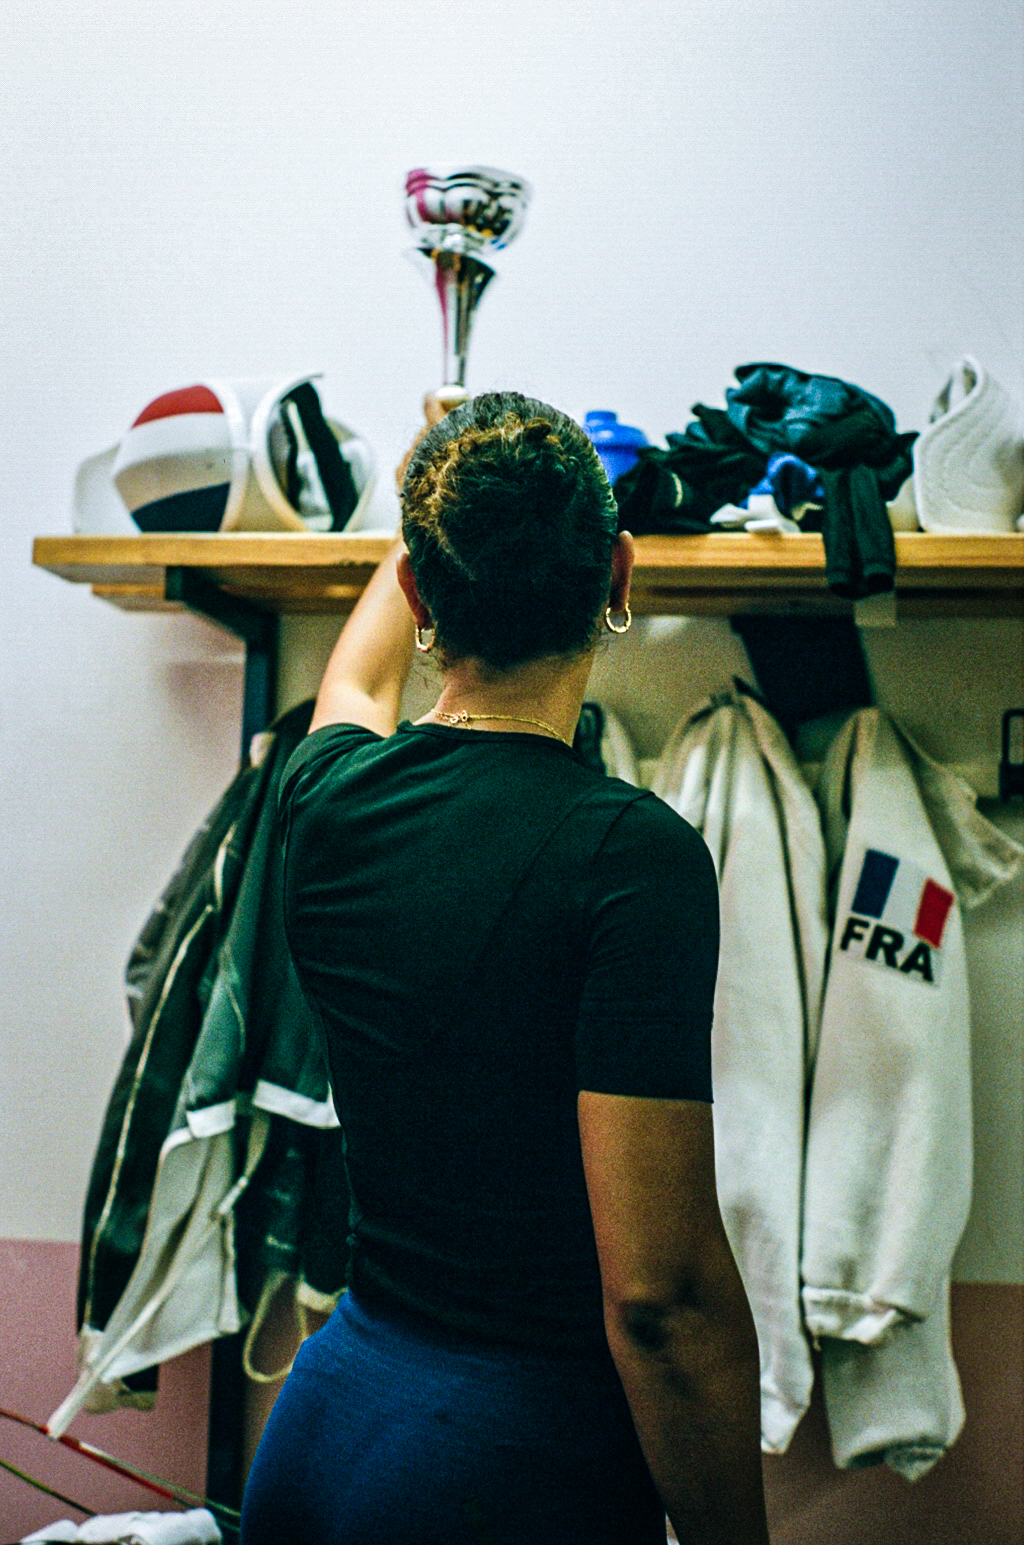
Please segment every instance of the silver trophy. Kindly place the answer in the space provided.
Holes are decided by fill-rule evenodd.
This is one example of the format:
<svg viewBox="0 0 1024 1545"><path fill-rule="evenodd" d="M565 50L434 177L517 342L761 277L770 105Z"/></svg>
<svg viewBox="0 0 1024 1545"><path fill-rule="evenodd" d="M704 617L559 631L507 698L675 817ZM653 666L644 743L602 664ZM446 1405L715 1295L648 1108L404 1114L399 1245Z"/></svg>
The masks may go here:
<svg viewBox="0 0 1024 1545"><path fill-rule="evenodd" d="M466 398L465 377L470 334L475 308L496 270L479 255L505 247L520 231L532 190L525 180L489 167L473 166L441 172L415 168L406 177L406 217L415 234L416 247L411 255L427 269L438 294L442 316L444 359L444 385L438 395L448 407Z"/></svg>

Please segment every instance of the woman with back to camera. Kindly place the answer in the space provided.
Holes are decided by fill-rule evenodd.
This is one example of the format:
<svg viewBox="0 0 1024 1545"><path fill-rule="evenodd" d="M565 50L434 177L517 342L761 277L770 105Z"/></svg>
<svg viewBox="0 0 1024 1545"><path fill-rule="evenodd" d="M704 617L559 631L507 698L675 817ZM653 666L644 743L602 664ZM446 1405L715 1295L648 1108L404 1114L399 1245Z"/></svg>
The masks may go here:
<svg viewBox="0 0 1024 1545"><path fill-rule="evenodd" d="M404 543L379 568L343 631L327 667L310 731L282 780L287 934L301 983L323 1026L354 1200L349 1288L328 1324L304 1345L272 1413L245 1492L242 1545L661 1545L666 1509L681 1540L699 1545L764 1545L767 1539L760 1469L758 1351L752 1320L717 1210L712 1139L709 1037L719 935L713 863L696 832L656 797L590 771L570 748L600 630L627 625L632 550L595 451L576 423L535 400L504 392L477 397L436 422L413 449L401 489ZM444 685L436 706L416 724L395 724L415 637L440 660Z"/></svg>

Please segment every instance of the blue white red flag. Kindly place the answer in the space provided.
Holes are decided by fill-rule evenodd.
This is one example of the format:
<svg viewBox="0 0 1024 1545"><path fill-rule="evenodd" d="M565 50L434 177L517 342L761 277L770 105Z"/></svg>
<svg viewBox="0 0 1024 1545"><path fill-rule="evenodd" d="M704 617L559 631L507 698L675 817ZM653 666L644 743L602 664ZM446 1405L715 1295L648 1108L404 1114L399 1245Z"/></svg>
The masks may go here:
<svg viewBox="0 0 1024 1545"><path fill-rule="evenodd" d="M935 986L941 975L943 938L956 900L953 892L910 861L870 847L864 853L857 884L847 913L840 920L838 950L852 957Z"/></svg>

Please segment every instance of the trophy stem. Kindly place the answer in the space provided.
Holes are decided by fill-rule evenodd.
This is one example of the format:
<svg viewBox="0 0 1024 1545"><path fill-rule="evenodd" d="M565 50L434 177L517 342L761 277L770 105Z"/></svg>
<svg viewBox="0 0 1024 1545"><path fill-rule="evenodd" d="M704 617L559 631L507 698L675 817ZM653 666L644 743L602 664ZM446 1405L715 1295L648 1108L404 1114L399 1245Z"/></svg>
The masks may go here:
<svg viewBox="0 0 1024 1545"><path fill-rule="evenodd" d="M464 387L472 321L475 308L487 285L494 276L494 269L472 254L438 248L432 254L436 288L441 308L444 351L444 385Z"/></svg>

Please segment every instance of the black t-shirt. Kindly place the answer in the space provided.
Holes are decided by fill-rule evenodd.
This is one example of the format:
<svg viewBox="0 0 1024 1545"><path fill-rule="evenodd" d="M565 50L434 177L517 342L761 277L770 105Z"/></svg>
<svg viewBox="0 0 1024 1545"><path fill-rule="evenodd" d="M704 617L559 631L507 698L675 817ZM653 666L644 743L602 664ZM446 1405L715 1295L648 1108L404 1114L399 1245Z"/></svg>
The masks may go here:
<svg viewBox="0 0 1024 1545"><path fill-rule="evenodd" d="M538 1348L581 1348L604 1345L600 1283L580 1150L576 1108L577 1091L709 1101L710 1031L718 946L717 890L711 857L696 832L655 796L594 772L566 745L544 736L405 724L386 739L353 725L335 725L315 732L295 751L282 780L281 805L286 841L285 914L289 943L303 989L323 1026L353 1195L350 1283L361 1297L404 1307L475 1336Z"/></svg>

